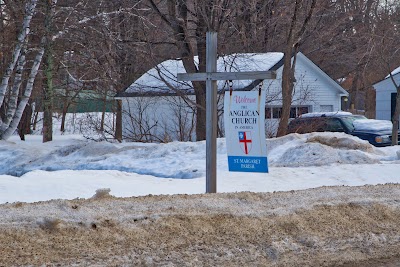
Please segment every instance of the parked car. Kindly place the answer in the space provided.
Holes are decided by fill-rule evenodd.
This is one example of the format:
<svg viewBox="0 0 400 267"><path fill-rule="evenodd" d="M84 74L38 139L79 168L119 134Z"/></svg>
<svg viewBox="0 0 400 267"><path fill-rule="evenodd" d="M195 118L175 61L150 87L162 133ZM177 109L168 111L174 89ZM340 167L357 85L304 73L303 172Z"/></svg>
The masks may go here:
<svg viewBox="0 0 400 267"><path fill-rule="evenodd" d="M361 139L369 141L372 145L381 147L382 146L387 146L391 145L392 131L392 123L388 121L369 119L361 115L354 115L348 112L328 112L326 113L306 113L291 121L288 126L288 133L301 133L299 134L314 132L344 132L344 133L359 137ZM399 141L400 139L400 133L399 135Z"/></svg>

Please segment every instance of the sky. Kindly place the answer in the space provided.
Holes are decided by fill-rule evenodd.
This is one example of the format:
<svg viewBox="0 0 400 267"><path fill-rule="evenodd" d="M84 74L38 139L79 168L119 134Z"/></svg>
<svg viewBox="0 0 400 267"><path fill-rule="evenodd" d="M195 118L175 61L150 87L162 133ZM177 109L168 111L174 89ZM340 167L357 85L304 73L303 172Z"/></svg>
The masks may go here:
<svg viewBox="0 0 400 267"><path fill-rule="evenodd" d="M205 141L199 142L173 142L164 144L96 142L75 134L56 134L53 142L43 143L41 135L27 135L24 143L17 135L6 141L0 141L0 203L25 202L33 202L60 199L91 198L99 189L110 190L109 194L118 197L125 197L149 195L190 194L198 194L205 193L206 183ZM400 146L376 148L367 142L343 133L313 133L304 135L292 134L278 138L267 139L267 146L269 173L228 172L225 138L217 139L217 192L238 192L243 191L262 192L286 191L338 185L355 186L370 184L400 183Z"/></svg>

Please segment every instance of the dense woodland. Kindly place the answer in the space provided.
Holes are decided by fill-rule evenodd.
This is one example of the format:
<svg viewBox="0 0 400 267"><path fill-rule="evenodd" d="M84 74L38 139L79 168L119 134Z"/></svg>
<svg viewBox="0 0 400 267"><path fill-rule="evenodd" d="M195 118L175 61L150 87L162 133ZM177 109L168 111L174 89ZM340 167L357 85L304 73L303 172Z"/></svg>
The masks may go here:
<svg viewBox="0 0 400 267"><path fill-rule="evenodd" d="M350 92L349 107L365 110L373 114L375 100L372 84L382 79L400 64L400 1L394 0L185 0L0 0L0 118L0 139L6 139L18 128L22 136L29 131L31 119L37 111L43 111L43 142L52 141L52 127L51 118L55 111L64 115L74 104L81 93L90 91L102 104L102 110L106 112L109 99L118 92L125 90L133 81L156 64L167 59L182 58L187 72L205 71L205 37L207 31L218 31L218 51L220 55L242 52L266 52L277 51L285 53L284 76L282 83L283 97L283 113L278 135L285 134L288 119L290 107L293 84L293 69L296 65L289 60L295 52L301 51L334 79L342 82L342 86ZM197 106L196 136L199 141L205 139L205 83L193 82ZM115 103L110 109L117 114L115 137L120 140L120 107ZM199 66L194 65L194 55L199 55Z"/></svg>

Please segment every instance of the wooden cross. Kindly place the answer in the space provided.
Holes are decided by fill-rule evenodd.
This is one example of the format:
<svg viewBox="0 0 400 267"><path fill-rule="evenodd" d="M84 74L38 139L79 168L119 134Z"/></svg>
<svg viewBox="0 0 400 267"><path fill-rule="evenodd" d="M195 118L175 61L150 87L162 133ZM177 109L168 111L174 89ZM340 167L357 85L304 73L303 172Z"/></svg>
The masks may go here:
<svg viewBox="0 0 400 267"><path fill-rule="evenodd" d="M276 79L276 73L272 71L239 72L217 72L217 32L207 32L206 37L206 73L178 73L176 78L180 81L206 81L206 193L217 193L216 164L216 154L217 124L217 80L246 80L269 79Z"/></svg>

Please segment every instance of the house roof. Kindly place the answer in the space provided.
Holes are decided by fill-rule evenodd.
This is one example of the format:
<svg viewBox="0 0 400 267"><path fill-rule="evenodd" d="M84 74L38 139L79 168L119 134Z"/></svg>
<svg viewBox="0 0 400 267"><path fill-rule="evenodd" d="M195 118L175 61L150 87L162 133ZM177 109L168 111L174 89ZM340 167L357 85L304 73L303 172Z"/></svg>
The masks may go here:
<svg viewBox="0 0 400 267"><path fill-rule="evenodd" d="M144 74L133 83L123 92L119 93L116 97L140 96L161 95L176 95L176 90L172 90L171 87L187 94L193 93L193 87L191 82L177 81L177 73L186 73L186 72L181 59L177 59L175 60L168 60L161 63ZM277 70L283 63L283 53L277 52L271 52L269 53L256 54L254 53L245 53L235 54L219 57L217 61L217 72L223 72L257 71L270 71ZM239 81L235 81L233 85L234 89L244 88L252 83L254 80L241 80ZM218 88L223 89L226 84L226 81L218 81ZM195 59L195 63L198 64L198 58L196 55Z"/></svg>
<svg viewBox="0 0 400 267"><path fill-rule="evenodd" d="M392 71L391 75L392 73L392 77L393 76L399 73L400 73L400 66L398 67ZM389 78L390 76L390 74L386 76L385 79Z"/></svg>
<svg viewBox="0 0 400 267"><path fill-rule="evenodd" d="M374 89L377 89L376 86L381 83L389 79L390 79L390 74L388 74L385 78L373 84ZM398 77L396 76L400 75L400 66L398 67L391 72L391 74L393 77ZM394 78L396 79L398 78Z"/></svg>
<svg viewBox="0 0 400 267"><path fill-rule="evenodd" d="M297 55L297 59L299 59L301 60L317 73L328 81L331 86L338 91L340 95L344 96L348 96L350 94L334 80L306 56L302 53L300 51Z"/></svg>

